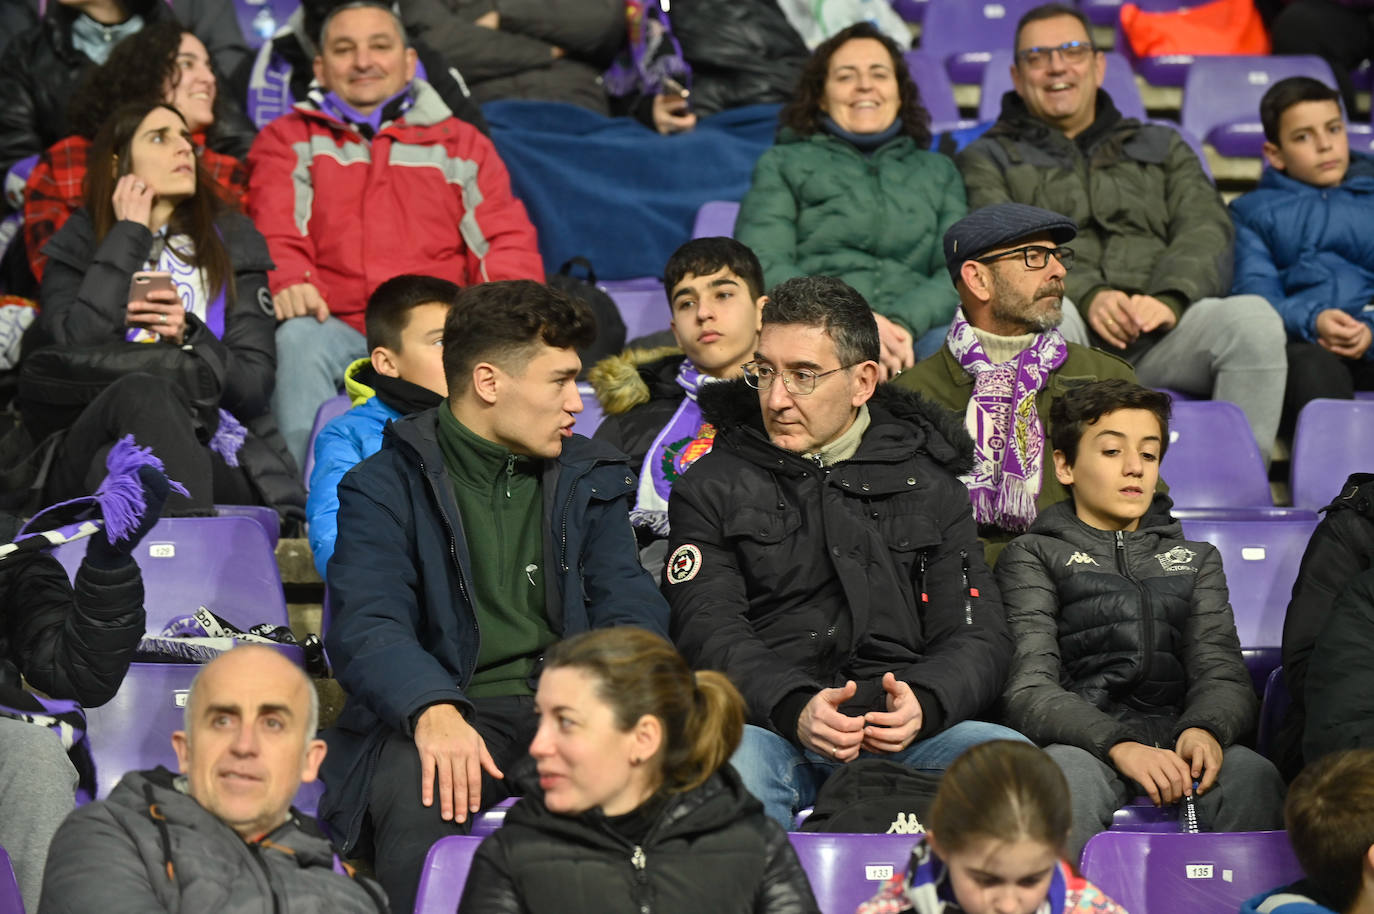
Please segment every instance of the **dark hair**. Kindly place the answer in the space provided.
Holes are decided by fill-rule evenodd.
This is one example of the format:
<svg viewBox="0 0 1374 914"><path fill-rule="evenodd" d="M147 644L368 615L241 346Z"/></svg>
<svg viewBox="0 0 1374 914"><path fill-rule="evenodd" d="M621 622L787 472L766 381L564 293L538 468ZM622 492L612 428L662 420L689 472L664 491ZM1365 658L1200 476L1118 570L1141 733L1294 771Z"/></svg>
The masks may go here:
<svg viewBox="0 0 1374 914"><path fill-rule="evenodd" d="M403 274L391 278L379 285L369 297L365 312L366 339L368 350L385 347L399 353L402 349L402 335L410 319L410 311L421 305L436 303L452 308L461 290L454 282L432 276L411 274Z"/></svg>
<svg viewBox="0 0 1374 914"><path fill-rule="evenodd" d="M171 111L184 126L186 120L175 107L161 101L124 104L106 120L92 141L84 184L84 204L91 218L97 245L103 240L116 223L112 198L118 179L132 171L131 145L139 126L147 116L159 108ZM193 157L196 182L194 195L176 205L168 224L169 235L183 234L190 237L192 253L177 252L186 263L205 270L207 291L212 297L224 290L227 302L234 299L233 268L226 248L214 223L223 202L197 154Z"/></svg>
<svg viewBox="0 0 1374 914"><path fill-rule="evenodd" d="M1322 892L1326 905L1336 911L1346 911L1352 908L1361 890L1364 859L1374 841L1374 748L1356 748L1327 755L1308 765L1290 785L1285 805L1285 825L1291 845L1310 883Z"/></svg>
<svg viewBox="0 0 1374 914"><path fill-rule="evenodd" d="M1053 402L1051 408L1051 436L1053 449L1064 453L1067 464L1071 467L1075 464L1080 441L1087 427L1095 424L1102 416L1120 409L1144 409L1154 414L1160 426L1161 440L1159 458L1163 459L1169 443L1169 421L1171 414L1171 400L1169 395L1121 378L1113 378L1084 384L1070 388Z"/></svg>
<svg viewBox="0 0 1374 914"><path fill-rule="evenodd" d="M960 852L979 839L1006 841L1029 840L1049 846L1062 856L1072 825L1069 789L1061 769L1044 751L1028 743L1010 740L995 740L973 746L961 754L943 774L927 822L941 851Z"/></svg>
<svg viewBox="0 0 1374 914"><path fill-rule="evenodd" d="M176 59L185 29L171 17L147 26L119 42L111 51L106 63L88 69L79 82L69 101L68 115L72 133L91 140L113 110L122 104L140 102L149 104L164 101L168 84L176 85L181 75Z"/></svg>
<svg viewBox="0 0 1374 914"><path fill-rule="evenodd" d="M391 16L398 32L403 46L409 47L409 39L402 19L394 4L381 0L338 0L327 3L312 3L306 6L306 28L316 24L310 20L318 20L317 28L310 29L309 33L315 42L319 52L323 54L323 38L328 26L336 15L343 12L356 9L374 8L387 13Z"/></svg>
<svg viewBox="0 0 1374 914"><path fill-rule="evenodd" d="M1295 104L1312 101L1335 101L1340 106L1340 96L1339 92L1317 79L1306 76L1294 76L1278 81L1266 91L1260 102L1260 117L1265 137L1270 143L1280 144L1280 125L1282 114Z"/></svg>
<svg viewBox="0 0 1374 914"><path fill-rule="evenodd" d="M901 49L894 41L869 22L859 22L837 33L818 45L803 67L793 98L785 105L779 115L780 123L805 137L821 131L823 112L820 105L824 99L830 59L843 44L854 39L872 39L881 42L890 55L899 90L900 105L898 115L903 134L911 137L922 150L931 143L930 116L922 102L919 90L911 76Z"/></svg>
<svg viewBox="0 0 1374 914"><path fill-rule="evenodd" d="M837 278L825 276L808 276L787 280L771 289L762 314L762 324L798 324L821 328L831 339L842 366L880 359L881 350L877 327L872 311L863 297L849 285Z"/></svg>
<svg viewBox="0 0 1374 914"><path fill-rule="evenodd" d="M509 363L527 357L532 348L543 344L559 349L581 349L591 345L597 332L594 317L586 304L558 290L530 280L510 280L480 284L462 289L450 309L444 328L443 367L451 394L469 388L473 368L482 361Z"/></svg>
<svg viewBox="0 0 1374 914"><path fill-rule="evenodd" d="M1013 49L1014 53L1020 49L1019 42L1020 36L1025 27L1034 22L1066 16L1076 19L1082 26L1091 44L1093 31L1090 23L1086 16L1075 6L1057 2L1052 2L1034 8L1028 11L1018 20L1014 36ZM1094 51L1098 50L1094 43Z"/></svg>
<svg viewBox="0 0 1374 914"><path fill-rule="evenodd" d="M670 306L674 287L687 275L706 276L728 268L744 282L751 301L755 301L763 294L764 284L762 268L756 255L749 247L730 237L707 237L693 239L680 246L670 257L665 267L663 282Z"/></svg>
<svg viewBox="0 0 1374 914"><path fill-rule="evenodd" d="M659 635L631 626L619 626L582 633L551 647L546 656L545 669L568 668L583 670L597 679L597 696L613 709L618 727L627 732L646 714L658 718L663 724L663 745L659 754L664 788L671 792L682 792L700 785L728 760L741 741L746 716L744 699L725 675L714 671L693 671L673 646Z"/></svg>

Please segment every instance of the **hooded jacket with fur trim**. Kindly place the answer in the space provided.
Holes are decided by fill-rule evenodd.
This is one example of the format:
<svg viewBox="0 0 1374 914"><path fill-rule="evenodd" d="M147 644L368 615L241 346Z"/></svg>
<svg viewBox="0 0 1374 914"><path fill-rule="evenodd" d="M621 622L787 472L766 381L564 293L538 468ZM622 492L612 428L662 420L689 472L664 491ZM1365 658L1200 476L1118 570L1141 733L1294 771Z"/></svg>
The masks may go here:
<svg viewBox="0 0 1374 914"><path fill-rule="evenodd" d="M772 444L763 427L756 393L739 380L710 386L699 394L704 417L717 426L716 446L676 483L670 502L670 557L664 578L674 640L693 666L727 672L749 703L749 722L794 740L800 706L820 689L856 680L858 693L842 710L853 715L884 707L881 677L889 670L912 687L924 711L923 738L980 713L998 697L1013 653L999 594L983 559L966 489L956 476L971 467L972 443L955 416L916 394L881 384L868 404L871 422L853 458L826 467Z"/></svg>
<svg viewBox="0 0 1374 914"><path fill-rule="evenodd" d="M648 349L628 349L618 355L610 356L597 363L587 377L602 408L604 417L593 437L612 445L629 456L634 469L638 472L656 436L672 418L686 393L676 382L677 372L687 357L678 347L657 347Z"/></svg>

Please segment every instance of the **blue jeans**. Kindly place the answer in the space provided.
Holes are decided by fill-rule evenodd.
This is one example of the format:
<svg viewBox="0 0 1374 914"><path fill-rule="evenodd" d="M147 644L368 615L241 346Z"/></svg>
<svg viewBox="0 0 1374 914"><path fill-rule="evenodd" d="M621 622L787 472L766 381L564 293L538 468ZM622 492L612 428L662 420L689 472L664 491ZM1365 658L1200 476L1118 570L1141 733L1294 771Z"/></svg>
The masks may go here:
<svg viewBox="0 0 1374 914"><path fill-rule="evenodd" d="M777 733L746 724L741 744L730 760L748 790L763 804L766 814L790 831L797 811L813 805L820 787L828 777L844 764L809 750L801 751ZM917 741L896 754L861 752L860 758L883 758L918 770L941 772L969 747L992 740L1007 739L1029 742L1023 735L1004 726L967 719L927 739Z"/></svg>
<svg viewBox="0 0 1374 914"><path fill-rule="evenodd" d="M332 316L320 324L312 315L287 320L278 325L275 335L277 354L276 382L272 399L272 409L286 444L298 468L303 468L316 413L320 405L338 393L342 386L346 369L353 360L369 356L365 337L346 323Z"/></svg>

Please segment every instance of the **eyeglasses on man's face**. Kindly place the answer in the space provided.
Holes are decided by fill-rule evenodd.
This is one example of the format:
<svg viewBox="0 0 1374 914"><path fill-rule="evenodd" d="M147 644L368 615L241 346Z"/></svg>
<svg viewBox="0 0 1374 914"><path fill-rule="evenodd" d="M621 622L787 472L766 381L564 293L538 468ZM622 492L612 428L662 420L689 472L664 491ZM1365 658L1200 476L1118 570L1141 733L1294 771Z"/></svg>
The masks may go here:
<svg viewBox="0 0 1374 914"><path fill-rule="evenodd" d="M1005 259L1020 256L1029 270L1038 270L1043 269L1048 265L1049 259L1052 255L1066 271L1072 268L1074 253L1070 247L1050 247L1042 245L1026 245L995 254L974 259L980 263L988 264Z"/></svg>
<svg viewBox="0 0 1374 914"><path fill-rule="evenodd" d="M780 375L785 389L794 396L805 396L813 393L820 379L853 366L847 365L819 373L810 369L778 369L752 361L742 366L746 382L751 387L757 390L766 391L770 389L776 377Z"/></svg>
<svg viewBox="0 0 1374 914"><path fill-rule="evenodd" d="M1070 65L1082 63L1096 50L1091 41L1071 41L1055 46L1036 46L1023 49L1017 52L1015 56L1026 67L1033 70L1042 69L1050 65L1053 54L1057 52L1065 63Z"/></svg>

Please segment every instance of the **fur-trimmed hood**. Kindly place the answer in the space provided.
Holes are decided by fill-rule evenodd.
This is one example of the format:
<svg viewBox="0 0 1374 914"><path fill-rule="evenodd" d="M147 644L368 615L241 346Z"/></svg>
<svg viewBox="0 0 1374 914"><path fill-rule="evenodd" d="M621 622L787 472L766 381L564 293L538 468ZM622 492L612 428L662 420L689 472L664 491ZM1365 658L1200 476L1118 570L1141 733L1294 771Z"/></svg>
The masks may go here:
<svg viewBox="0 0 1374 914"><path fill-rule="evenodd" d="M606 416L621 415L656 397L668 397L679 398L683 393L673 380L685 356L680 348L672 346L650 348L632 348L602 359L588 372L587 379L594 391Z"/></svg>
<svg viewBox="0 0 1374 914"><path fill-rule="evenodd" d="M955 475L967 474L973 468L974 444L963 425L962 417L917 393L891 384L878 384L869 402L872 424L866 438L881 426L906 424L909 428L914 449L924 451L937 463ZM719 435L725 438L748 429L767 440L756 392L742 379L703 386L697 395L704 419L715 426Z"/></svg>

